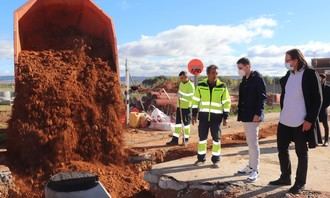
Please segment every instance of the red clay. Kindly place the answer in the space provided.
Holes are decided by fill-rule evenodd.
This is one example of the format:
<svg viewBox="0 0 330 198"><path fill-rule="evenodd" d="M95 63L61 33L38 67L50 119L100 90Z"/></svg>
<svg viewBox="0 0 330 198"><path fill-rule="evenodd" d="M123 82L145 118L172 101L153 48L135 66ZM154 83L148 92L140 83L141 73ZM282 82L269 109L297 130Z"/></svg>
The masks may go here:
<svg viewBox="0 0 330 198"><path fill-rule="evenodd" d="M122 155L122 134L118 115L123 111L119 82L117 74L113 72L107 62L95 57L88 56L86 47L83 40L75 39L75 50L57 51L49 50L36 52L22 51L19 58L19 65L17 73L16 96L14 103L12 118L9 123L8 146L8 152L12 162L16 163L21 167L26 167L30 168L44 166L48 167L54 164L68 161L73 159L78 160L97 160L105 163L121 161Z"/></svg>
<svg viewBox="0 0 330 198"><path fill-rule="evenodd" d="M105 187L110 193L113 198L118 198L141 197L146 198L153 197L147 193L149 187L148 183L143 180L143 172L147 167L127 165L125 166L113 165L115 164L106 165L98 162L92 163L81 161L71 161L71 162L60 165L52 169L57 172L70 170L73 171L77 170L80 171L87 171L92 172L99 175L100 180ZM14 177L16 186L18 187L17 192L12 192L10 197L19 198L38 198L43 197L43 193L44 187L48 178L41 171L33 174L22 173L14 170ZM146 196L138 196L144 192L145 192Z"/></svg>
<svg viewBox="0 0 330 198"><path fill-rule="evenodd" d="M62 43L66 45L73 45L71 50L64 50L22 51L19 58L17 74L16 95L11 118L9 122L7 147L8 151L9 166L13 173L15 181L19 191L14 197L42 197L44 185L51 175L62 170L87 170L98 174L106 188L111 192L113 197L131 197L135 194L148 188L141 175L144 168L131 166L123 164L126 158L123 152L122 128L120 123L119 116L123 111L119 81L117 73L113 71L108 62L89 52L90 47L85 43L94 43L93 39L81 38Z"/></svg>

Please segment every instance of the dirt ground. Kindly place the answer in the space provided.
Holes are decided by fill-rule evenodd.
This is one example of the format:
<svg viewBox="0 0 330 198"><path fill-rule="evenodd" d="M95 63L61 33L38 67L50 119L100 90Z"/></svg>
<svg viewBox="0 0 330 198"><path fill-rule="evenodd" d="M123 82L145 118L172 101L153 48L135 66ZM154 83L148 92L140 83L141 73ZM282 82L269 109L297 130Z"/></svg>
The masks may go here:
<svg viewBox="0 0 330 198"><path fill-rule="evenodd" d="M123 197L152 197L150 193L148 192L149 186L143 179L143 171L148 169L151 167L147 164L127 165L112 165L114 164L105 165L102 163L97 162L93 163L81 161L71 161L53 169L55 172L68 171L86 171L94 173L98 175L100 180L112 197L116 198ZM17 188L13 189L19 193L15 192L11 193L12 197L17 198L17 197L26 198L36 198L43 197L42 194L48 178L41 174L37 173L32 176L20 171L15 169L11 169L14 177L14 182Z"/></svg>
<svg viewBox="0 0 330 198"><path fill-rule="evenodd" d="M107 165L98 161L85 161L81 160L64 162L53 166L48 170L52 170L52 172L46 172L41 167L32 171L30 170L23 170L17 166L13 166L8 158L6 153L0 152L0 163L9 167L13 176L15 187L10 192L10 197L15 198L36 198L43 197L43 193L46 183L52 174L63 171L87 171L95 173L99 176L101 182L114 198L121 197L152 197L149 191L149 184L143 180L144 171L150 169L152 163L148 162L143 162L136 164L130 164L126 161L116 164L111 163ZM0 116L1 122L0 133L4 134L8 132L6 126L11 114L10 112L1 111ZM0 148L6 148L6 142L0 142Z"/></svg>
<svg viewBox="0 0 330 198"><path fill-rule="evenodd" d="M171 139L171 132L164 132L148 130L133 129L129 129L124 133L125 150L129 156L130 163L123 165L110 165L85 163L81 161L71 161L61 166L55 167L56 171L75 170L87 170L98 174L102 183L104 183L106 188L114 198L121 197L138 197L149 198L154 197L149 190L150 187L148 183L143 180L144 171L151 169L152 164L169 161L185 157L196 155L197 137L197 126L192 126L192 137L189 144L186 147L182 146L168 147L164 144ZM34 189L34 193L17 196L15 197L42 197L41 193L48 178L46 178L36 172L34 176L27 176L26 173L13 170L14 180L18 190L26 192L33 192L30 188ZM236 122L234 117L229 119L229 127L223 127L222 134L222 148L228 148L237 145L245 144L245 139L242 126ZM267 115L266 120L261 126L260 139L263 139L275 135L278 113L272 113ZM0 129L2 133L10 116L10 112L0 112ZM324 197L322 193L307 192L303 197ZM2 159L0 163L6 164L6 161ZM249 190L253 191L253 187ZM318 196L310 196L311 194Z"/></svg>
<svg viewBox="0 0 330 198"><path fill-rule="evenodd" d="M281 187L268 185L269 181L277 179L280 175L279 164L277 153L276 136L264 138L259 141L261 154L260 159L260 178L254 183L245 182L247 176L236 174L238 170L245 166L248 162L249 156L246 144L239 144L226 147L222 150L222 156L219 169L212 168L210 158L210 153L207 154L207 160L204 166L198 168L192 164L196 161L196 156L182 158L158 164L153 165L152 170L146 172L146 178L152 185L151 189L159 198L175 197L178 195L183 198L200 197L236 197L243 198L258 197L262 198L267 197L294 197L287 193L289 186ZM323 147L309 150L310 161L306 189L300 197L329 197L328 183L322 178L329 178L330 176L328 169L330 162L330 155L329 148ZM293 174L297 166L297 159L293 144L290 147L290 152ZM165 190L169 196L160 196ZM167 188L173 189L174 185L179 187L172 191ZM197 186L200 191L195 192ZM292 178L294 180L294 173ZM208 190L202 190L203 188Z"/></svg>
<svg viewBox="0 0 330 198"><path fill-rule="evenodd" d="M98 174L103 184L114 197L129 197L145 189L146 184L141 178L140 174L143 168L132 166L126 163L127 156L123 154L123 132L119 117L124 111L124 105L121 96L119 76L113 63L113 57L109 56L111 50L108 44L96 37L81 32L72 26L64 31L56 31L54 36L49 32L42 36L45 40L46 46L36 42L33 49L28 48L20 52L18 60L15 64L15 96L11 115L6 132L7 138L5 143L7 151L5 163L13 173L17 186L15 197L42 197L43 189L48 178L61 171L81 171L88 170ZM128 185L132 182L136 185Z"/></svg>
<svg viewBox="0 0 330 198"><path fill-rule="evenodd" d="M166 146L165 143L171 139L171 132L153 131L149 129L129 129L127 133L124 134L126 143L127 152L129 152L131 156L134 155L141 155L141 153L146 153L153 156L153 160L158 163L177 159L190 156L196 155L196 151L198 140L198 134L197 125L193 125L191 131L191 137L187 146ZM241 144L245 144L245 138L244 131L242 125L238 122L236 122L236 117L230 117L228 126L222 127L222 131L221 140L222 147L229 147L233 145ZM267 115L265 122L261 124L261 128L259 138L262 139L274 135L276 131L277 123L278 113L271 113ZM211 139L209 136L209 142Z"/></svg>

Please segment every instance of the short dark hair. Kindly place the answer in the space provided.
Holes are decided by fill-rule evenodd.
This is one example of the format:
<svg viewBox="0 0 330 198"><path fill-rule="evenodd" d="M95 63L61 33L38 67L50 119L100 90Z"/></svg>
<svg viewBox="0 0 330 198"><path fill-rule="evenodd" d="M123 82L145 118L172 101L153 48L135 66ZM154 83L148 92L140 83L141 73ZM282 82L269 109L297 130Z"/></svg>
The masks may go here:
<svg viewBox="0 0 330 198"><path fill-rule="evenodd" d="M298 61L298 70L302 69L303 68L308 67L307 61L306 61L304 56L300 50L298 49L292 49L286 52L286 54L290 56L293 60L297 59Z"/></svg>
<svg viewBox="0 0 330 198"><path fill-rule="evenodd" d="M187 76L187 72L185 71L181 71L179 74L179 76Z"/></svg>
<svg viewBox="0 0 330 198"><path fill-rule="evenodd" d="M237 62L237 64L250 65L250 60L248 58L244 57L240 58Z"/></svg>
<svg viewBox="0 0 330 198"><path fill-rule="evenodd" d="M209 74L211 70L215 69L216 70L219 68L215 65L211 65L209 66L208 66L206 70L207 74Z"/></svg>

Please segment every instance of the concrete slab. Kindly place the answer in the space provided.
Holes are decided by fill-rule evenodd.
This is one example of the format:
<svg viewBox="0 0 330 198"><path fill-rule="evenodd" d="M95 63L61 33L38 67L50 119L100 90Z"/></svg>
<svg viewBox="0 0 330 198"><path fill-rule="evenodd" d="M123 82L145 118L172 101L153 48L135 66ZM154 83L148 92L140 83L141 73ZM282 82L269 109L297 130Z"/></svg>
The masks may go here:
<svg viewBox="0 0 330 198"><path fill-rule="evenodd" d="M209 190L219 189L219 185L231 184L241 186L246 185L246 176L235 175L237 171L248 164L248 155L247 146L239 146L235 147L225 148L222 151L222 158L219 169L211 169L210 154L208 154L208 161L203 167L197 167L193 165L197 157L190 157L164 163L154 165L151 171L145 173L145 180L152 184L161 184L161 187L174 190L180 190L180 188L186 188L187 186L192 189L196 188L200 189ZM309 168L306 190L316 191L329 192L330 164L330 147L320 147L309 151ZM288 187L277 188L277 187L268 186L268 182L278 178L280 174L279 164L277 154L276 141L275 136L261 141L261 162L260 179L252 185L262 188L263 191L283 191L288 189ZM295 173L297 165L297 159L293 145L290 148L290 153L292 164L292 172ZM292 177L294 182L294 174Z"/></svg>

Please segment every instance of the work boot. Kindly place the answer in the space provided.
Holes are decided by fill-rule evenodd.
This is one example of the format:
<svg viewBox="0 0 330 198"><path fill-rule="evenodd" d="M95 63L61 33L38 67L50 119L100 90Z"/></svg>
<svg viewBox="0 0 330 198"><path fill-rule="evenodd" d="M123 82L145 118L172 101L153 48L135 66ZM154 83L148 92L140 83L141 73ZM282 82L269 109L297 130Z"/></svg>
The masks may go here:
<svg viewBox="0 0 330 198"><path fill-rule="evenodd" d="M220 156L212 156L211 160L212 162L212 168L219 168L220 166L220 160L221 160Z"/></svg>
<svg viewBox="0 0 330 198"><path fill-rule="evenodd" d="M205 161L201 161L197 160L194 164L196 166L203 166L205 163Z"/></svg>
<svg viewBox="0 0 330 198"><path fill-rule="evenodd" d="M212 167L213 168L215 169L220 168L220 161L215 161L217 162L213 162Z"/></svg>
<svg viewBox="0 0 330 198"><path fill-rule="evenodd" d="M166 145L169 146L173 146L178 145L178 138L176 137L172 137L171 141L167 142Z"/></svg>

